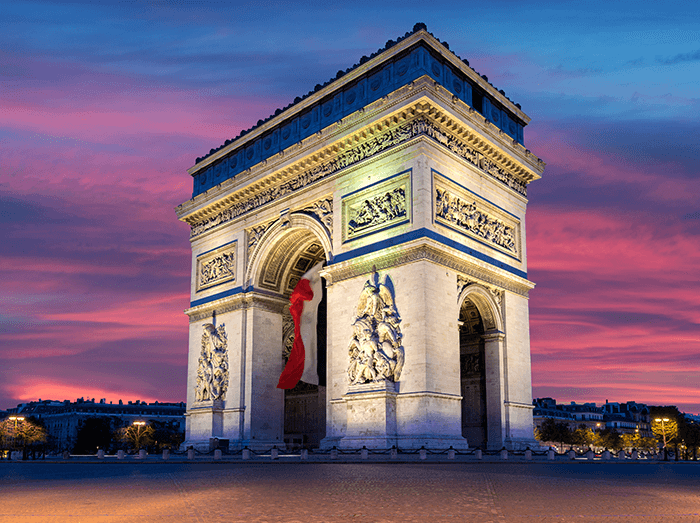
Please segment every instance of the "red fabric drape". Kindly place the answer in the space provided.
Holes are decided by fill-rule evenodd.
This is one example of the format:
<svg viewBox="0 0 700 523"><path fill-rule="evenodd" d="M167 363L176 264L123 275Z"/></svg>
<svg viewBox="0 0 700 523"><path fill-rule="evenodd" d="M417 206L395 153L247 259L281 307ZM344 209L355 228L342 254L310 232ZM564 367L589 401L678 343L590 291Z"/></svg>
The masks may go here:
<svg viewBox="0 0 700 523"><path fill-rule="evenodd" d="M292 389L297 385L304 371L305 355L305 349L300 331L301 325L301 318L304 302L313 299L313 292L308 279L301 279L296 286L290 298L291 303L290 310L294 323L294 340L289 359L280 377L277 388L284 389Z"/></svg>

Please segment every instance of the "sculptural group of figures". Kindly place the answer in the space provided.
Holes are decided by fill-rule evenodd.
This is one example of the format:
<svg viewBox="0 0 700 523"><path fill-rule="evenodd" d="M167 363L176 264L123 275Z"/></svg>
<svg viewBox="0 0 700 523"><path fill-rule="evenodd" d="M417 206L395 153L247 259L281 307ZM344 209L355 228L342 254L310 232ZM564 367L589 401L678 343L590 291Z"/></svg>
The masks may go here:
<svg viewBox="0 0 700 523"><path fill-rule="evenodd" d="M404 350L401 344L402 336L399 325L400 319L391 293L387 285L367 281L360 296L356 318L353 324L353 334L349 347L350 364L348 370L348 377L351 384L357 384L383 380L398 381L404 364Z"/></svg>
<svg viewBox="0 0 700 523"><path fill-rule="evenodd" d="M512 228L501 221L490 217L477 209L476 202L468 203L442 189L436 189L436 216L470 231L512 252L516 252L516 240Z"/></svg>
<svg viewBox="0 0 700 523"><path fill-rule="evenodd" d="M224 323L217 328L212 324L205 324L201 344L201 353L198 361L197 378L195 389L195 401L207 401L224 399L228 384L227 338Z"/></svg>
<svg viewBox="0 0 700 523"><path fill-rule="evenodd" d="M363 229L391 221L393 219L406 216L406 205L405 188L399 187L386 193L364 201L355 214L348 222L348 232L352 234Z"/></svg>
<svg viewBox="0 0 700 523"><path fill-rule="evenodd" d="M224 277L227 277L233 274L235 266L235 257L233 253L224 253L224 254L215 258L201 266L200 273L200 286L217 280Z"/></svg>

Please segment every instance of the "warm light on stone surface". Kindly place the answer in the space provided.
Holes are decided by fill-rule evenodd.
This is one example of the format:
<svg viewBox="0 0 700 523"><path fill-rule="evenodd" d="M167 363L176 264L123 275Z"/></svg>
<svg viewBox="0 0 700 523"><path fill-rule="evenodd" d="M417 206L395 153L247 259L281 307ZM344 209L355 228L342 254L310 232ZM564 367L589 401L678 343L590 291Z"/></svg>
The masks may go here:
<svg viewBox="0 0 700 523"><path fill-rule="evenodd" d="M297 445L348 448L463 448L479 446L517 448L533 447L528 293L535 285L528 280L525 226L527 183L540 178L545 164L522 146L522 128L530 119L423 29L405 39L189 169L195 181L195 197L177 208L178 217L191 225L192 259L191 292L186 444L208 449L210 437L228 440L232 448L265 449ZM318 261L324 261L325 296L322 323L326 344L319 354L321 385L302 385L288 392L276 388L290 340L288 297L302 274ZM214 396L203 393L208 369L202 359L203 335L225 327L227 383L220 383ZM503 131L503 122L513 122L513 135Z"/></svg>

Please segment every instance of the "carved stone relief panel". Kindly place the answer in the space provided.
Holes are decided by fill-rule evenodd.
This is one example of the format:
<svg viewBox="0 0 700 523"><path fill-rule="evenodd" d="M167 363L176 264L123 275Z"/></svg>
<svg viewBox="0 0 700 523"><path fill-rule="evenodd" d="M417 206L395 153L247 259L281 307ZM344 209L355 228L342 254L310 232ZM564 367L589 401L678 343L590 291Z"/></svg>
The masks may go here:
<svg viewBox="0 0 700 523"><path fill-rule="evenodd" d="M393 285L387 275L383 284L379 282L376 271L365 284L359 299L355 319L352 325L353 333L349 346L349 355L348 380L351 385L386 380L398 383L404 363L404 349L402 345L402 335L399 325L401 320L394 304Z"/></svg>
<svg viewBox="0 0 700 523"><path fill-rule="evenodd" d="M285 310L283 314L283 333L282 337L283 343L282 352L282 356L285 362L286 363L290 356L294 340L294 324L293 319L289 311L289 307L285 307Z"/></svg>
<svg viewBox="0 0 700 523"><path fill-rule="evenodd" d="M470 354L461 354L460 359L461 371L463 375L477 375L481 372L482 363L481 358L479 353L474 353Z"/></svg>
<svg viewBox="0 0 700 523"><path fill-rule="evenodd" d="M493 205L434 171L434 202L435 222L473 238L499 251L504 252L521 261L520 221L515 217Z"/></svg>
<svg viewBox="0 0 700 523"><path fill-rule="evenodd" d="M195 402L202 402L215 401L225 399L229 379L227 345L227 336L224 323L217 327L212 324L205 324L201 340L201 350L198 362L197 375L195 390Z"/></svg>
<svg viewBox="0 0 700 523"><path fill-rule="evenodd" d="M273 222L272 221L262 224L257 225L246 230L247 246L247 259L248 263L250 263L253 252L255 248L258 244L266 231L271 226Z"/></svg>
<svg viewBox="0 0 700 523"><path fill-rule="evenodd" d="M496 287L479 282L475 280L464 277L465 276L457 275L457 294L459 295L465 287L471 284L478 283L479 285L488 289L495 302L500 306L502 305L503 294L502 290Z"/></svg>
<svg viewBox="0 0 700 523"><path fill-rule="evenodd" d="M343 223L343 242L368 235L393 226L409 222L411 218L411 172L410 170L344 196L342 201Z"/></svg>
<svg viewBox="0 0 700 523"><path fill-rule="evenodd" d="M236 278L236 256L237 242L235 241L216 249L198 256L196 262L196 291L198 292L207 288L227 282L235 282Z"/></svg>
<svg viewBox="0 0 700 523"><path fill-rule="evenodd" d="M333 197L329 196L311 204L301 209L301 211L315 216L323 225L329 233L329 236L332 241L333 233Z"/></svg>
<svg viewBox="0 0 700 523"><path fill-rule="evenodd" d="M190 235L194 237L256 209L261 206L299 190L338 171L371 157L397 145L403 144L417 136L426 136L447 148L455 154L506 186L523 195L527 195L526 183L497 165L483 154L456 137L448 133L424 117L420 117L381 133L362 143L335 156L330 160L318 164L308 170L295 174L292 178L266 188L255 195L238 201L215 215L198 222L190 224L191 228Z"/></svg>

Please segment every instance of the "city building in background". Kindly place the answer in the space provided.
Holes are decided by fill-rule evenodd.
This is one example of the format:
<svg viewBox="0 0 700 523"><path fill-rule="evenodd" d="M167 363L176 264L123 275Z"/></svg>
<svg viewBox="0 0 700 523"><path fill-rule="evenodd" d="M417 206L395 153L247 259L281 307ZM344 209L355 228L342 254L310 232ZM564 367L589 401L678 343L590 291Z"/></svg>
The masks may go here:
<svg viewBox="0 0 700 523"><path fill-rule="evenodd" d="M583 426L595 431L611 429L621 434L638 434L643 437L652 437L650 411L647 405L632 401L623 403L607 402L599 407L594 403L580 403L558 404L555 399L547 397L534 399L533 421L535 428L540 428L543 422L548 419L552 419L557 422L565 422L571 431Z"/></svg>
<svg viewBox="0 0 700 523"><path fill-rule="evenodd" d="M25 419L30 418L36 419L44 425L48 437L47 446L53 449L72 450L76 442L79 432L88 418L108 419L113 430L130 425L135 421L139 421L166 426L176 432L185 431L185 403L163 403L159 402L149 403L138 401L123 403L121 399L116 403L107 403L104 398L97 402L93 399L78 398L75 402L66 401L41 400L20 404L6 411L6 416L21 416Z"/></svg>

